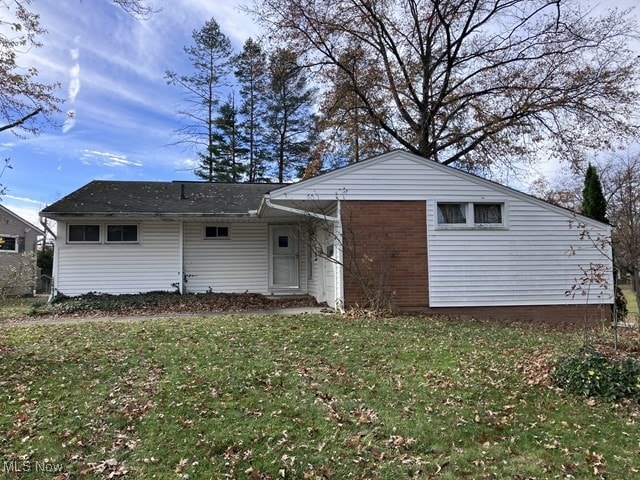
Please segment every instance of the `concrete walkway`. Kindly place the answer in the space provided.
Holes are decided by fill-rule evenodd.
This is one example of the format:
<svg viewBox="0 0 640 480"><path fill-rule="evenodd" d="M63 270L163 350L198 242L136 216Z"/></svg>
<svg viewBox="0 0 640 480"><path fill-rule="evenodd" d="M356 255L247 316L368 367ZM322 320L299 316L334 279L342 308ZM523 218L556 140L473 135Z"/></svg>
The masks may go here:
<svg viewBox="0 0 640 480"><path fill-rule="evenodd" d="M333 311L326 307L294 307L292 308L286 308L262 310L224 312L188 313L175 313L128 316L83 317L39 318L19 320L14 321L10 320L0 323L0 327L7 327L25 325L75 324L79 323L98 322L130 322L163 319L180 318L214 317L226 315L298 315L309 314L332 313Z"/></svg>

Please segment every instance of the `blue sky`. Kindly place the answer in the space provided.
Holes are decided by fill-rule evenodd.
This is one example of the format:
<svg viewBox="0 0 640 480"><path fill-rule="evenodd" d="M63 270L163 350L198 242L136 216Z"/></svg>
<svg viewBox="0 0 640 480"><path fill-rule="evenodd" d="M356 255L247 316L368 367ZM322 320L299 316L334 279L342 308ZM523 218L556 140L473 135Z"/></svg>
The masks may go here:
<svg viewBox="0 0 640 480"><path fill-rule="evenodd" d="M165 83L164 74L167 69L182 72L191 71L182 48L191 44L191 32L213 16L238 51L246 39L259 34L259 28L238 7L240 0L176 0L151 2L163 9L144 21L133 19L109 0L60 0L56 1L34 0L30 6L41 15L41 23L49 32L41 39L45 46L29 52L21 61L22 66L36 66L43 81L61 83L60 97L67 99L61 110L74 112L74 119L65 121L64 114L41 135L23 140L7 132L0 133L0 159L10 156L12 169L5 171L0 181L8 190L1 200L4 205L35 223L40 209L94 179L135 180L159 180L192 179L193 153L178 146L170 146L177 123L175 113L180 103L180 90ZM610 0L604 5L610 8L635 6L639 0Z"/></svg>
<svg viewBox="0 0 640 480"><path fill-rule="evenodd" d="M188 72L190 68L182 48L192 43L191 33L214 16L238 51L248 37L259 35L259 29L245 14L240 12L235 1L188 0L154 1L163 10L142 21L134 19L108 0L69 0L55 1L34 0L31 7L41 15L41 23L49 32L42 37L43 47L29 52L21 61L21 66L37 66L43 81L61 83L60 97L67 99L61 107L64 112L74 111L74 118L68 121L63 113L42 135L22 140L7 132L0 133L0 159L10 157L12 169L5 171L0 181L8 190L1 200L4 205L34 222L40 209L94 179L145 180L195 179L189 168L194 154L180 146L170 146L177 125L175 112L182 97L178 88L165 84L164 75L167 69Z"/></svg>

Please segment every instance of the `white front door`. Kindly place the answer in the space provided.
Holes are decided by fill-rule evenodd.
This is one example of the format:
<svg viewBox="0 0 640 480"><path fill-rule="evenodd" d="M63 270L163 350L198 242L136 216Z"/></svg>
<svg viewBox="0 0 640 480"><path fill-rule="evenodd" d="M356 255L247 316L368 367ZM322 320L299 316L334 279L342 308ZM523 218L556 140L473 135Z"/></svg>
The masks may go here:
<svg viewBox="0 0 640 480"><path fill-rule="evenodd" d="M297 230L292 226L270 226L270 232L271 260L270 287L276 289L288 289L299 288L299 269L298 238L295 234Z"/></svg>

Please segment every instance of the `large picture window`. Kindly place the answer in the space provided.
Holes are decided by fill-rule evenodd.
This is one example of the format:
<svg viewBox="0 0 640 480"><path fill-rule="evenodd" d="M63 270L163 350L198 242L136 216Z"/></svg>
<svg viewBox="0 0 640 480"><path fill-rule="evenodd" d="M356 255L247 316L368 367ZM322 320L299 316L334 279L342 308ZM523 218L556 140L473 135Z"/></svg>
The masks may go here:
<svg viewBox="0 0 640 480"><path fill-rule="evenodd" d="M100 242L100 225L69 225L68 230L68 242L77 242L96 243Z"/></svg>
<svg viewBox="0 0 640 480"><path fill-rule="evenodd" d="M128 242L130 243L138 241L138 225L107 225L107 242Z"/></svg>

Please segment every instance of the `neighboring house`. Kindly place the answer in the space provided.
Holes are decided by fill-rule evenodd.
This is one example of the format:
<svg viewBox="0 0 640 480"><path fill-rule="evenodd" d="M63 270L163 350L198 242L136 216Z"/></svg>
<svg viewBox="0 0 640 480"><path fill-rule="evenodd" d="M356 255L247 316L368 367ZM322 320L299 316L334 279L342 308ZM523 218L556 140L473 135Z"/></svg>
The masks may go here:
<svg viewBox="0 0 640 480"><path fill-rule="evenodd" d="M182 292L256 292L264 294L308 294L337 308L367 301L367 289L377 283L396 308L437 313L578 322L586 314L610 317L612 274L609 245L600 253L596 240L610 237L610 227L512 189L402 151L395 151L293 184L229 184L186 182L134 182L94 181L43 210L42 215L57 221L58 230L54 264L55 290L70 296L92 291L118 294L177 289ZM587 294L566 295L574 286L583 282L584 270L596 264L605 272L601 281L591 284Z"/></svg>
<svg viewBox="0 0 640 480"><path fill-rule="evenodd" d="M9 293L17 295L30 294L34 293L37 281L35 260L26 264L22 258L25 253L36 252L38 237L44 235L43 231L0 204L0 287L4 293Z"/></svg>

